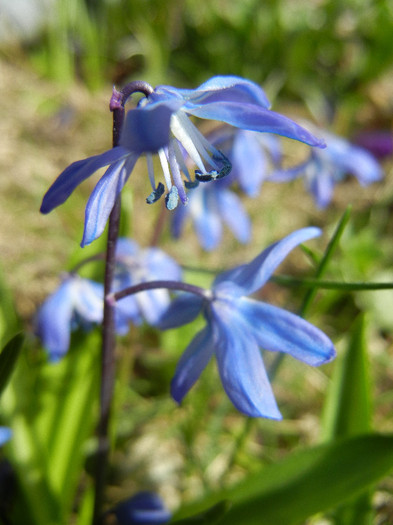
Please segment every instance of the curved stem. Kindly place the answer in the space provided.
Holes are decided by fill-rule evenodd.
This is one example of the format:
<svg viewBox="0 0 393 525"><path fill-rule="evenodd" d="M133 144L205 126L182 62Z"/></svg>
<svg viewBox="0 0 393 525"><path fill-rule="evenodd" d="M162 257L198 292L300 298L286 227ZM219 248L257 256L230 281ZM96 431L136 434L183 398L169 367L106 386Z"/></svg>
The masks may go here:
<svg viewBox="0 0 393 525"><path fill-rule="evenodd" d="M100 525L103 519L102 514L103 500L110 447L109 432L109 426L115 378L115 317L113 303L106 299L104 305L102 332L101 375L100 394L100 410L97 430L98 442L98 451L96 459L95 484L95 495L93 517L93 525ZM152 93L153 89L149 84L141 81L136 81L128 84L119 92L114 88L110 104L110 109L113 113L113 147L118 146L125 113L124 106L129 96L136 92L140 92L147 96ZM109 218L105 271L104 290L105 298L110 295L114 278L116 247L119 229L121 201L119 194Z"/></svg>
<svg viewBox="0 0 393 525"><path fill-rule="evenodd" d="M107 301L113 304L125 297L141 292L154 289L162 289L162 288L181 291L191 293L199 296L205 299L210 299L211 292L210 291L194 285L177 281L163 280L157 280L155 281L151 281L140 283L136 285L128 287L118 292L110 294L107 298Z"/></svg>

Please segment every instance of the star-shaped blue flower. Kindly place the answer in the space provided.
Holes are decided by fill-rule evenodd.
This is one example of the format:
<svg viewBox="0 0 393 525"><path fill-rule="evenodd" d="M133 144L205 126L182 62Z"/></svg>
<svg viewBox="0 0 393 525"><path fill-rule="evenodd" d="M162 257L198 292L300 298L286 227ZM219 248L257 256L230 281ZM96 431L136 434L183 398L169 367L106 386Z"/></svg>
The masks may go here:
<svg viewBox="0 0 393 525"><path fill-rule="evenodd" d="M187 200L181 171L189 182L191 178L184 161L181 146L197 166L195 177L201 181L211 180L223 177L229 173L231 166L226 156L210 144L191 122L189 116L225 122L238 128L262 132L269 132L295 139L310 145L323 147L324 143L308 131L291 120L269 109L269 103L263 90L253 82L234 76L218 76L212 78L194 90L180 89L169 86L157 86L149 96L142 98L137 108L128 111L122 131L119 145L99 155L75 162L62 172L45 195L41 207L41 212L47 213L64 202L80 183L104 166L109 166L95 187L86 205L85 224L82 246L89 244L101 235L117 197L130 175L137 160L142 154L146 154L149 176L153 190L147 201L153 203L165 192L161 183L156 186L153 169L152 154L158 153L164 174L167 189L166 202L169 209L175 208L179 199L185 204Z"/></svg>
<svg viewBox="0 0 393 525"><path fill-rule="evenodd" d="M171 386L171 395L179 403L197 380L210 359L215 354L223 387L236 408L248 416L281 419L263 362L260 348L276 352L284 352L312 366L318 366L334 358L335 352L332 342L324 333L300 317L277 307L248 297L262 287L289 252L299 244L321 234L320 229L311 227L299 230L267 248L251 262L220 274L215 280L211 289L202 297L185 293L175 300L160 322L160 328L172 328L191 322L202 310L207 324L193 339L179 361Z"/></svg>
<svg viewBox="0 0 393 525"><path fill-rule="evenodd" d="M300 177L304 177L306 188L313 196L318 207L324 210L329 204L333 196L334 187L348 174L354 175L363 187L383 179L383 170L373 155L363 148L352 144L345 139L325 131L317 132L326 140L326 149L313 149L304 163L287 170L279 170L269 177L269 181L284 182Z"/></svg>

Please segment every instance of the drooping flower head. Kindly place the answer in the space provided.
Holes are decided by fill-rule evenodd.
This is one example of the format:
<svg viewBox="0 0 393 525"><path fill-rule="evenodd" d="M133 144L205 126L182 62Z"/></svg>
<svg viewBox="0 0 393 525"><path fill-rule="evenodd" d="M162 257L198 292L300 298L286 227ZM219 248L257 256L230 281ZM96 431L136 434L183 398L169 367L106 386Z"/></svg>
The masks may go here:
<svg viewBox="0 0 393 525"><path fill-rule="evenodd" d="M300 177L304 177L306 187L313 196L318 207L322 209L327 207L332 199L334 188L348 174L354 175L362 186L366 186L383 178L383 170L373 155L360 146L353 145L345 139L325 131L319 131L320 135L325 139L326 149L312 149L308 158L304 163L287 170L278 170L268 179L277 182L284 182Z"/></svg>
<svg viewBox="0 0 393 525"><path fill-rule="evenodd" d="M215 354L222 383L228 396L237 409L249 416L281 419L263 362L260 348L276 352L284 352L312 366L318 366L331 360L335 355L333 344L325 334L299 316L277 307L247 297L264 286L276 268L295 246L320 234L319 228L303 228L267 248L252 261L220 274L215 280L211 289L202 296L185 293L176 298L161 320L160 327L164 329L177 327L193 321L202 310L207 325L196 335L180 358L171 387L172 396L179 404L197 380L210 359Z"/></svg>
<svg viewBox="0 0 393 525"><path fill-rule="evenodd" d="M218 76L212 78L194 90L176 88L169 86L158 86L139 102L138 107L128 112L121 134L119 145L99 155L75 162L63 171L45 195L41 207L42 213L47 213L65 201L79 184L100 168L110 165L95 187L86 205L85 224L82 246L87 245L101 235L117 197L131 173L137 160L142 154L146 154L149 176L153 190L147 199L147 203L154 203L165 191L162 183L156 184L153 171L152 154L158 152L167 189L166 202L168 209L174 209L180 200L184 205L187 201L182 172L187 183L192 185L193 179L185 165L181 146L197 166L194 178L203 182L222 178L230 172L231 166L226 156L207 141L190 120L190 116L224 122L241 129L273 133L301 141L309 145L323 147L325 143L291 120L269 109L269 103L263 90L253 82L234 76Z"/></svg>

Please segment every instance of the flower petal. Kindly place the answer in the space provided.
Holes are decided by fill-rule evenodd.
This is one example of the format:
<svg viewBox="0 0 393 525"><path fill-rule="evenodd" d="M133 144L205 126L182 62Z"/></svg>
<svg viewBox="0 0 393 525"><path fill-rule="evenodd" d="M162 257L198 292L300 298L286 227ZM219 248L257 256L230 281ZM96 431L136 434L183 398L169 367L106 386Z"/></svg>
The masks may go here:
<svg viewBox="0 0 393 525"><path fill-rule="evenodd" d="M221 302L216 301L212 309L214 328L215 350L221 381L228 396L236 408L246 415L253 417L265 417L275 419L282 418L276 403L257 343L250 333L249 328L240 315L234 315L235 310L232 305L228 307Z"/></svg>
<svg viewBox="0 0 393 525"><path fill-rule="evenodd" d="M171 514L164 504L159 495L151 492L144 491L136 494L131 498L116 505L112 512L116 515L118 525L162 525L169 522L171 519Z"/></svg>
<svg viewBox="0 0 393 525"><path fill-rule="evenodd" d="M216 194L212 186L201 186L201 185L191 191L188 207L196 232L200 245L207 251L211 251L217 246L221 239L222 233L222 226L217 207Z"/></svg>
<svg viewBox="0 0 393 525"><path fill-rule="evenodd" d="M234 193L225 189L216 191L217 204L219 208L219 212L223 220L228 226L240 242L245 243L249 243L251 236L251 223L249 217L246 212L239 197Z"/></svg>
<svg viewBox="0 0 393 525"><path fill-rule="evenodd" d="M325 147L324 141L316 137L304 128L300 126L290 119L277 113L256 105L224 101L226 102L215 102L193 107L184 107L183 110L190 114L200 118L221 121L225 122L239 128L261 132L270 132L300 141L312 146Z"/></svg>
<svg viewBox="0 0 393 525"><path fill-rule="evenodd" d="M99 169L105 166L122 160L130 153L122 147L116 147L101 154L78 161L73 163L64 170L58 177L46 193L43 199L40 211L45 214L48 213L58 206L64 203L77 186Z"/></svg>
<svg viewBox="0 0 393 525"><path fill-rule="evenodd" d="M230 158L232 165L232 173L239 183L240 187L244 191L250 196L256 197L266 175L267 163L266 154L257 138L256 132L252 132L241 130L236 133L231 152Z"/></svg>
<svg viewBox="0 0 393 525"><path fill-rule="evenodd" d="M168 309L164 314L157 325L162 330L174 328L190 323L198 316L202 308L203 302L202 298L190 293L182 293L172 301Z"/></svg>
<svg viewBox="0 0 393 525"><path fill-rule="evenodd" d="M212 331L209 324L204 329L197 334L191 342L179 360L176 371L171 383L171 395L177 403L180 403L184 397L197 380L204 369L207 365L213 354L214 350L214 342L212 338Z"/></svg>
<svg viewBox="0 0 393 525"><path fill-rule="evenodd" d="M41 340L44 347L48 352L51 361L56 361L62 357L68 350L70 342L71 324L74 306L73 301L73 288L74 284L71 279L66 279L53 294L48 297L39 310L36 322L36 331Z"/></svg>
<svg viewBox="0 0 393 525"><path fill-rule="evenodd" d="M85 225L83 237L81 244L82 247L88 245L101 235L105 228L107 221L112 210L116 199L130 175L133 168L138 158L138 155L129 155L127 159L112 164L98 182L89 198L85 212Z"/></svg>
<svg viewBox="0 0 393 525"><path fill-rule="evenodd" d="M236 303L248 326L247 330L262 348L267 350L287 353L300 360L312 366L318 366L331 360L335 357L335 350L332 342L323 332L302 318L283 309L261 302L246 298L242 298Z"/></svg>
<svg viewBox="0 0 393 525"><path fill-rule="evenodd" d="M279 264L283 261L290 251L300 244L321 234L321 229L314 227L309 227L295 231L283 239L270 246L258 255L254 260L247 264L242 265L218 275L213 284L213 289L217 292L225 289L229 290L232 296L248 295L261 288L271 276Z"/></svg>
<svg viewBox="0 0 393 525"><path fill-rule="evenodd" d="M253 82L237 76L216 76L211 78L200 86L193 90L187 90L181 89L177 90L182 97L194 104L203 104L222 101L232 101L240 104L245 103L249 103L256 104L265 108L270 108L270 103L264 91L260 86Z"/></svg>
<svg viewBox="0 0 393 525"><path fill-rule="evenodd" d="M119 144L131 152L139 154L147 152L158 152L158 150L168 145L170 133L170 123L171 117L184 102L183 100L171 98L158 101L159 102L148 103L143 106L131 110L127 113Z"/></svg>
<svg viewBox="0 0 393 525"><path fill-rule="evenodd" d="M331 201L333 194L335 183L334 175L329 171L328 167L323 167L321 166L317 172L317 168L311 175L306 174L305 182L309 190L314 197L317 205L321 210L327 207ZM334 167L330 167L330 170L334 170Z"/></svg>

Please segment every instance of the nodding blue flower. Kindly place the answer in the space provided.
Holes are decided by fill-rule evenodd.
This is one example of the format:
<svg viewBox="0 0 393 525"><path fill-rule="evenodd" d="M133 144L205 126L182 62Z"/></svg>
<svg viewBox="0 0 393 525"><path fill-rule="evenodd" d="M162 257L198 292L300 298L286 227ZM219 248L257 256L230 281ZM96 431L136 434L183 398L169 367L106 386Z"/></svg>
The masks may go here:
<svg viewBox="0 0 393 525"><path fill-rule="evenodd" d="M160 249L153 247L141 249L136 242L125 238L119 238L117 245L114 290L119 291L125 288L148 281L164 279L177 281L181 280L182 272L181 268L173 259ZM128 322L138 325L144 320L154 326L170 305L170 297L167 289L154 289L129 296L117 303L115 308L117 319L117 331L121 334L128 333Z"/></svg>
<svg viewBox="0 0 393 525"><path fill-rule="evenodd" d="M185 293L176 298L158 325L163 329L176 327L191 322L202 311L207 324L193 339L179 360L171 386L171 395L179 404L197 380L214 353L223 386L228 396L236 408L248 416L281 419L263 362L260 348L276 352L284 352L312 366L318 366L331 360L335 355L334 346L328 337L318 329L297 315L277 307L248 297L264 286L276 268L291 250L299 244L321 234L318 228L311 227L296 231L266 249L250 262L218 275L211 288L202 296Z"/></svg>
<svg viewBox="0 0 393 525"><path fill-rule="evenodd" d="M146 491L143 491L136 494L129 499L120 503L110 511L116 515L118 525L159 525L167 523L170 521L172 516L170 511L166 507L164 503L158 494Z"/></svg>
<svg viewBox="0 0 393 525"><path fill-rule="evenodd" d="M227 187L225 180L221 180L211 184L201 184L197 187L189 191L189 202L187 206L177 208L172 216L171 229L173 236L177 238L181 235L185 222L189 217L192 221L200 244L205 250L209 251L215 249L222 237L222 224L225 223L240 242L245 243L249 242L251 237L251 222L243 206L239 197Z"/></svg>
<svg viewBox="0 0 393 525"><path fill-rule="evenodd" d="M345 139L321 130L320 135L325 139L327 148L323 150L313 149L304 163L287 170L278 170L270 176L269 180L277 182L284 182L300 177L304 177L306 187L313 196L318 207L322 209L326 208L331 201L335 185L344 179L347 174L353 174L363 187L383 179L383 171L377 160L367 151L359 146L354 145Z"/></svg>
<svg viewBox="0 0 393 525"><path fill-rule="evenodd" d="M101 284L85 279L73 274L66 275L57 290L48 297L39 310L36 320L36 331L49 355L49 359L54 362L63 357L69 351L71 331L78 327L89 328L94 324L101 323L103 318L103 300L104 290Z"/></svg>
<svg viewBox="0 0 393 525"><path fill-rule="evenodd" d="M0 446L4 445L5 443L11 439L12 435L12 430L7 427L0 426Z"/></svg>
<svg viewBox="0 0 393 525"><path fill-rule="evenodd" d="M95 187L86 205L85 222L82 246L89 244L102 234L117 196L130 176L137 160L142 154L146 154L149 176L153 190L147 199L147 203L153 203L165 192L162 183L156 185L153 169L152 154L157 152L161 163L167 188L166 201L168 209L175 209L179 199L185 205L187 198L181 171L188 182L192 180L183 158L183 148L196 165L195 178L201 182L222 178L230 172L231 166L226 156L209 143L191 122L190 116L224 122L238 128L281 135L301 141L312 146L324 147L324 143L308 131L291 120L269 109L269 102L263 90L253 82L234 76L215 76L195 89L179 89L169 86L158 86L133 109L128 112L121 134L119 145L101 154L75 162L63 171L46 193L41 206L41 213L47 213L64 202L80 183L104 166L109 166Z"/></svg>

